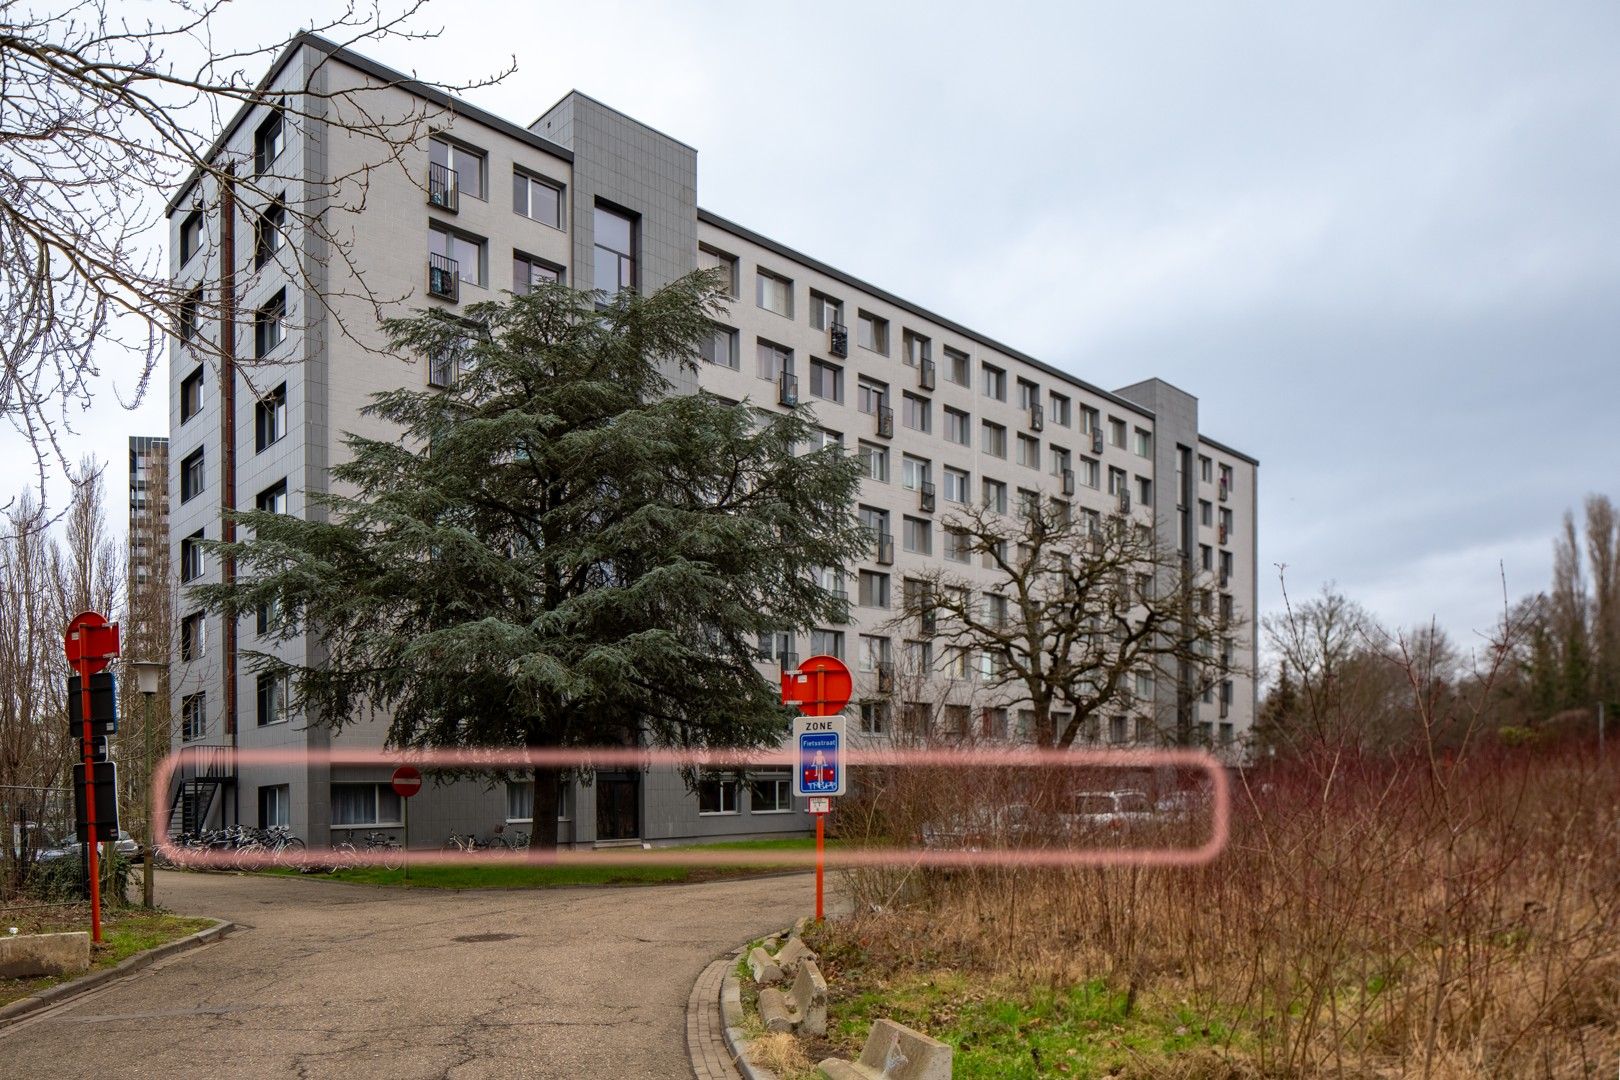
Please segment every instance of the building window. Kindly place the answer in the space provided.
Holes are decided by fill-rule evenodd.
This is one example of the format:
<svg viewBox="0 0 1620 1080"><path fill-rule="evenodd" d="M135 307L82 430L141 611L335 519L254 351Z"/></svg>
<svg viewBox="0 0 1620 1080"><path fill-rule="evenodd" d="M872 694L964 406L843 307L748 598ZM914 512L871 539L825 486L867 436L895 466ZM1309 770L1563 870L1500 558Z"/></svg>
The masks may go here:
<svg viewBox="0 0 1620 1080"><path fill-rule="evenodd" d="M971 385L971 359L967 353L945 346L944 351L946 366L946 378L953 383L966 387Z"/></svg>
<svg viewBox="0 0 1620 1080"><path fill-rule="evenodd" d="M514 169L513 180L513 208L516 213L557 229L563 228L563 192L560 186L534 175Z"/></svg>
<svg viewBox="0 0 1620 1080"><path fill-rule="evenodd" d="M532 781L523 782L509 781L506 786L506 824L526 824L533 822L534 785ZM557 821L562 822L570 820L568 801L569 785L559 783L556 810Z"/></svg>
<svg viewBox="0 0 1620 1080"><path fill-rule="evenodd" d="M857 453L863 475L869 479L884 483L889 482L889 457L887 447L862 441L858 443Z"/></svg>
<svg viewBox="0 0 1620 1080"><path fill-rule="evenodd" d="M255 408L255 438L256 452L261 452L285 436L287 417L287 390L284 382L258 401Z"/></svg>
<svg viewBox="0 0 1620 1080"><path fill-rule="evenodd" d="M261 268L271 261L285 244L286 206L278 200L273 202L255 221L255 268Z"/></svg>
<svg viewBox="0 0 1620 1080"><path fill-rule="evenodd" d="M969 472L951 467L946 467L943 471L943 496L945 501L963 504L969 503L971 498L970 489L971 481Z"/></svg>
<svg viewBox="0 0 1620 1080"><path fill-rule="evenodd" d="M265 829L290 826L290 785L275 785L258 787L259 827Z"/></svg>
<svg viewBox="0 0 1620 1080"><path fill-rule="evenodd" d="M738 781L734 778L721 776L714 774L708 774L700 778L698 788L699 815L734 814L738 813L737 798Z"/></svg>
<svg viewBox="0 0 1620 1080"><path fill-rule="evenodd" d="M597 204L594 214L594 288L612 296L622 289L634 289L636 285L636 222L631 216Z"/></svg>
<svg viewBox="0 0 1620 1080"><path fill-rule="evenodd" d="M460 281L483 287L486 283L485 264L486 242L480 238L452 231L441 226L431 226L429 232L429 254L448 261L449 265L445 269Z"/></svg>
<svg viewBox="0 0 1620 1080"><path fill-rule="evenodd" d="M932 555L931 526L928 520L906 516L903 520L903 543L905 551L926 555Z"/></svg>
<svg viewBox="0 0 1620 1080"><path fill-rule="evenodd" d="M1006 428L1002 425L986 420L981 424L981 451L992 456L1005 459L1007 455L1006 438Z"/></svg>
<svg viewBox="0 0 1620 1080"><path fill-rule="evenodd" d="M774 382L779 375L794 373L793 350L762 339L757 339L756 356L756 373L760 379Z"/></svg>
<svg viewBox="0 0 1620 1080"><path fill-rule="evenodd" d="M285 147L285 121L283 112L279 107L274 109L256 130L254 142L255 154L255 175L265 174L277 159Z"/></svg>
<svg viewBox="0 0 1620 1080"><path fill-rule="evenodd" d="M1017 437L1017 458L1018 464L1035 469L1040 469L1040 440L1020 433Z"/></svg>
<svg viewBox="0 0 1620 1080"><path fill-rule="evenodd" d="M1111 466L1108 471L1108 494L1115 496L1128 491L1128 477L1125 471Z"/></svg>
<svg viewBox="0 0 1620 1080"><path fill-rule="evenodd" d="M1080 410L1081 416L1081 432L1088 434L1100 430L1100 415L1098 410L1083 405Z"/></svg>
<svg viewBox="0 0 1620 1080"><path fill-rule="evenodd" d="M200 326L203 293L200 287L193 290L182 299L179 306L178 333L181 342L186 343L196 339Z"/></svg>
<svg viewBox="0 0 1620 1080"><path fill-rule="evenodd" d="M1038 385L1020 377L1017 381L1019 408L1023 411L1027 412L1038 406L1041 400L1040 389Z"/></svg>
<svg viewBox="0 0 1620 1080"><path fill-rule="evenodd" d="M860 412L871 415L878 415L881 409L887 405L887 385L861 377L857 385L857 407Z"/></svg>
<svg viewBox="0 0 1620 1080"><path fill-rule="evenodd" d="M185 661L194 661L206 655L206 624L203 612L199 611L186 616L182 619L180 627L180 660Z"/></svg>
<svg viewBox="0 0 1620 1080"><path fill-rule="evenodd" d="M485 174L485 158L483 153L441 138L430 139L430 163L455 176L454 189L458 193L482 200L486 198Z"/></svg>
<svg viewBox="0 0 1620 1080"><path fill-rule="evenodd" d="M891 661L891 643L889 638L884 636L861 634L860 670L869 673L879 671L881 666L887 666Z"/></svg>
<svg viewBox="0 0 1620 1080"><path fill-rule="evenodd" d="M984 737L996 739L1006 739L1008 731L1008 713L1005 707L990 707L983 710L981 715L982 733Z"/></svg>
<svg viewBox="0 0 1620 1080"><path fill-rule="evenodd" d="M1134 431L1135 439L1135 452L1139 457L1148 458L1152 457L1152 437L1150 432L1137 427Z"/></svg>
<svg viewBox="0 0 1620 1080"><path fill-rule="evenodd" d="M1203 526L1208 527L1213 525L1213 503L1207 500L1198 500L1200 523Z"/></svg>
<svg viewBox="0 0 1620 1080"><path fill-rule="evenodd" d="M929 399L906 392L903 395L902 422L906 428L924 433L931 433L931 403Z"/></svg>
<svg viewBox="0 0 1620 1080"><path fill-rule="evenodd" d="M790 775L774 773L770 774L754 774L750 780L750 808L752 813L783 813L792 811L791 796L792 788Z"/></svg>
<svg viewBox="0 0 1620 1080"><path fill-rule="evenodd" d="M1212 482L1213 476L1213 463L1210 457L1203 455L1199 455L1200 480L1205 483Z"/></svg>
<svg viewBox="0 0 1620 1080"><path fill-rule="evenodd" d="M841 403L844 399L844 375L842 367L817 359L812 359L810 363L810 391L812 395L828 400Z"/></svg>
<svg viewBox="0 0 1620 1080"><path fill-rule="evenodd" d="M256 633L260 636L265 636L270 633L279 621L280 608L278 601L272 600L258 606L256 610Z"/></svg>
<svg viewBox="0 0 1620 1080"><path fill-rule="evenodd" d="M944 530L944 557L950 561L966 564L971 561L971 540L969 534L964 530L947 526Z"/></svg>
<svg viewBox="0 0 1620 1080"><path fill-rule="evenodd" d="M204 369L199 367L183 379L180 388L180 416L182 425L202 409Z"/></svg>
<svg viewBox="0 0 1620 1080"><path fill-rule="evenodd" d="M1051 460L1051 474L1060 478L1066 473L1071 471L1071 455L1068 449L1052 446L1050 450Z"/></svg>
<svg viewBox="0 0 1620 1080"><path fill-rule="evenodd" d="M200 447L181 462L181 503L186 502L200 494L205 487L204 450Z"/></svg>
<svg viewBox="0 0 1620 1080"><path fill-rule="evenodd" d="M1141 506L1150 506L1152 502L1153 487L1151 478L1137 477L1136 480L1138 501Z"/></svg>
<svg viewBox="0 0 1620 1080"><path fill-rule="evenodd" d="M203 572L203 550L201 544L204 537L204 530L199 530L181 540L181 558L180 575L182 583L189 582L201 576Z"/></svg>
<svg viewBox="0 0 1620 1080"><path fill-rule="evenodd" d="M1071 425L1072 421L1071 400L1066 396L1053 391L1049 393L1049 412L1048 421L1067 427Z"/></svg>
<svg viewBox="0 0 1620 1080"><path fill-rule="evenodd" d="M886 733L890 729L889 716L889 703L881 701L865 701L860 704L860 729L863 734L878 735Z"/></svg>
<svg viewBox="0 0 1620 1080"><path fill-rule="evenodd" d="M183 741L190 742L200 740L206 736L206 692L199 692L194 694L183 696L181 703L181 736Z"/></svg>
<svg viewBox="0 0 1620 1080"><path fill-rule="evenodd" d="M513 262L513 282L512 291L519 295L528 295L535 286L545 283L559 283L564 279L561 269L541 260L514 251Z"/></svg>
<svg viewBox="0 0 1620 1080"><path fill-rule="evenodd" d="M282 722L288 719L286 708L288 697L288 682L286 674L263 672L257 675L256 705L258 726L262 727Z"/></svg>
<svg viewBox="0 0 1620 1080"><path fill-rule="evenodd" d="M946 406L943 408L944 426L944 436L948 441L959 445L968 446L971 442L970 430L971 426L971 419L968 413Z"/></svg>
<svg viewBox="0 0 1620 1080"><path fill-rule="evenodd" d="M183 220L180 231L180 260L182 267L202 249L204 233L204 218L202 212L198 210L191 213Z"/></svg>
<svg viewBox="0 0 1620 1080"><path fill-rule="evenodd" d="M722 286L726 294L734 298L738 296L738 262L737 257L700 243L698 254L698 265L700 269L720 271Z"/></svg>
<svg viewBox="0 0 1620 1080"><path fill-rule="evenodd" d="M863 348L885 355L889 353L889 326L888 321L866 311L858 311L857 324L857 343Z"/></svg>
<svg viewBox="0 0 1620 1080"><path fill-rule="evenodd" d="M821 629L813 629L810 634L810 648L812 655L827 655L842 659L844 655L844 631Z"/></svg>
<svg viewBox="0 0 1620 1080"><path fill-rule="evenodd" d="M902 488L911 491L918 491L931 480L931 464L930 460L908 455L902 455Z"/></svg>
<svg viewBox="0 0 1620 1080"><path fill-rule="evenodd" d="M791 632L783 631L774 632L766 631L758 635L756 646L756 659L767 662L776 661L786 666L791 666L797 663L795 635Z"/></svg>
<svg viewBox="0 0 1620 1080"><path fill-rule="evenodd" d="M929 338L906 329L902 334L903 346L903 362L910 366L919 366L924 362L931 359L931 342Z"/></svg>
<svg viewBox="0 0 1620 1080"><path fill-rule="evenodd" d="M735 370L739 369L740 365L738 342L738 333L735 329L715 324L712 333L701 342L699 349L701 358L706 362Z"/></svg>
<svg viewBox="0 0 1620 1080"><path fill-rule="evenodd" d="M812 327L819 330L825 330L834 325L843 325L843 302L818 291L810 290L810 319Z"/></svg>
<svg viewBox="0 0 1620 1080"><path fill-rule="evenodd" d="M1004 370L984 363L981 367L982 375L982 388L984 395L998 401L1005 401L1007 392L1007 376Z"/></svg>
<svg viewBox="0 0 1620 1080"><path fill-rule="evenodd" d="M1205 544L1199 545L1200 557L1200 565L1202 570L1210 572L1213 568L1213 550L1212 546Z"/></svg>
<svg viewBox="0 0 1620 1080"><path fill-rule="evenodd" d="M260 492L256 498L255 506L258 511L276 514L285 514L287 510L287 484L285 478Z"/></svg>
<svg viewBox="0 0 1620 1080"><path fill-rule="evenodd" d="M793 284L791 280L763 269L758 269L756 275L756 302L758 307L788 318L793 318Z"/></svg>
<svg viewBox="0 0 1620 1080"><path fill-rule="evenodd" d="M863 607L886 608L890 607L890 578L888 574L874 571L862 570L858 572L858 604Z"/></svg>
<svg viewBox="0 0 1620 1080"><path fill-rule="evenodd" d="M1080 483L1093 489L1100 488L1100 463L1094 459L1082 456L1079 460L1078 477Z"/></svg>
<svg viewBox="0 0 1620 1080"><path fill-rule="evenodd" d="M330 800L332 827L401 826L402 800L387 783L331 783L330 788Z"/></svg>
<svg viewBox="0 0 1620 1080"><path fill-rule="evenodd" d="M286 290L282 289L255 312L255 342L256 358L264 358L285 338L285 324L287 313Z"/></svg>
<svg viewBox="0 0 1620 1080"><path fill-rule="evenodd" d="M1118 448L1125 448L1127 428L1125 422L1116 418L1109 417L1109 440L1112 445Z"/></svg>
<svg viewBox="0 0 1620 1080"><path fill-rule="evenodd" d="M986 478L982 482L983 503L986 508L1003 514L1007 512L1008 500L1007 485L1002 482Z"/></svg>

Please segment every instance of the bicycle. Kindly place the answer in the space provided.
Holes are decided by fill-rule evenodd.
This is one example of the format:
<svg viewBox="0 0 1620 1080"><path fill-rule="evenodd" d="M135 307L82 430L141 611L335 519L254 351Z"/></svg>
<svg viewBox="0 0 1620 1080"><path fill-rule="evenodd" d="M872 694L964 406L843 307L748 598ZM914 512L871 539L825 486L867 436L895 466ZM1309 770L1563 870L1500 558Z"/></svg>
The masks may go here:
<svg viewBox="0 0 1620 1080"><path fill-rule="evenodd" d="M478 839L473 833L461 834L452 832L443 845L441 850L447 853L456 852L471 852L485 850L491 847L491 842Z"/></svg>
<svg viewBox="0 0 1620 1080"><path fill-rule="evenodd" d="M380 832L373 832L366 835L363 841L365 850L368 855L375 852L381 852L380 863L387 870L398 870L403 866L404 854L402 847L396 839Z"/></svg>

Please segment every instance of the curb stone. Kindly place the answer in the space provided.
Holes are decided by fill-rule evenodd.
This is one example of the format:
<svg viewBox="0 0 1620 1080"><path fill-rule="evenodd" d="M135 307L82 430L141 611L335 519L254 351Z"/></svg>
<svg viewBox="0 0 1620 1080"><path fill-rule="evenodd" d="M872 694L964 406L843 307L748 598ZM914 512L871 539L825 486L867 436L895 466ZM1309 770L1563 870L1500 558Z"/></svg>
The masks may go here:
<svg viewBox="0 0 1620 1080"><path fill-rule="evenodd" d="M218 940L236 929L236 924L226 920L215 920L215 925L185 937L129 957L114 967L92 972L76 979L49 987L0 1008L0 1031L40 1010L64 1003L89 991L148 966L156 961Z"/></svg>

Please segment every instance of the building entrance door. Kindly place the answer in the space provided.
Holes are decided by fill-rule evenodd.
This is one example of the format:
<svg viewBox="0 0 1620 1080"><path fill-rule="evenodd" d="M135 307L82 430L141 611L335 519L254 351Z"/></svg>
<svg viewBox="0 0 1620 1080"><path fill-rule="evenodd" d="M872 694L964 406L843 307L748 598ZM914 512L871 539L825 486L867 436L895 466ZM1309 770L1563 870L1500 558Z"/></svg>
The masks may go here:
<svg viewBox="0 0 1620 1080"><path fill-rule="evenodd" d="M639 838L641 774L637 771L598 771L595 778L596 798L596 840L601 841L627 840Z"/></svg>

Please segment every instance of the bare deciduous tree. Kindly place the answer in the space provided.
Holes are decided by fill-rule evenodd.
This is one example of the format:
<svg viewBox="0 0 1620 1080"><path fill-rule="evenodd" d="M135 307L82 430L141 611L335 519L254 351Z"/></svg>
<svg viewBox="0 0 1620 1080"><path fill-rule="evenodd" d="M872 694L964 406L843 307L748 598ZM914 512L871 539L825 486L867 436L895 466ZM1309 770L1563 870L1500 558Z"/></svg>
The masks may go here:
<svg viewBox="0 0 1620 1080"><path fill-rule="evenodd" d="M1207 576L1192 572L1174 552L1163 550L1150 529L1123 516L1073 516L1064 504L1030 502L1011 516L981 506L954 511L943 523L948 539L993 572L990 582L941 569L924 576L925 588L908 590L903 616L932 621L939 643L981 663L979 674L986 691L1009 690L1033 712L1032 740L1042 746L1067 747L1106 710L1129 710L1143 704L1134 685L1138 673L1176 690L1178 697L1199 693L1233 665L1232 657L1219 643L1236 631L1236 620L1217 610ZM1182 700L1174 730L1161 733L1179 742L1192 742L1190 701ZM1060 730L1056 720L1060 706L1069 712Z"/></svg>
<svg viewBox="0 0 1620 1080"><path fill-rule="evenodd" d="M244 50L219 50L213 39L216 18L231 0L163 0L140 22L115 15L104 0L62 0L36 5L0 0L0 74L5 108L0 143L0 414L33 445L42 489L50 464L66 465L60 434L70 430L69 408L89 404L106 362L140 401L168 336L175 328L228 314L236 298L214 290L195 295L171 283L162 234L163 200L199 177L198 191L229 189L232 203L251 209L280 205L281 231L302 233L304 250L343 272L316 275L283 245L276 258L330 310L329 288L380 305L349 257L352 243L340 219L363 210L370 175L425 137L440 108L426 99L404 114L374 107L383 81L326 89L313 77L289 92L262 79L262 65L297 40L297 34ZM317 121L351 145L365 147L354 167L309 189L303 176L281 175L272 163L238 161L215 146L216 135L239 109L261 105L278 107L291 136ZM400 0L399 6L351 5L307 33L332 35L340 43L435 36L412 25L427 0ZM298 180L301 197L279 203L292 180ZM443 90L463 90L495 81L487 78ZM206 356L207 338L199 335L190 345Z"/></svg>

